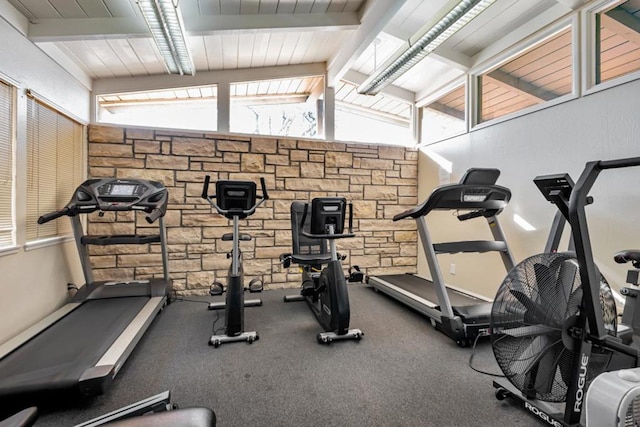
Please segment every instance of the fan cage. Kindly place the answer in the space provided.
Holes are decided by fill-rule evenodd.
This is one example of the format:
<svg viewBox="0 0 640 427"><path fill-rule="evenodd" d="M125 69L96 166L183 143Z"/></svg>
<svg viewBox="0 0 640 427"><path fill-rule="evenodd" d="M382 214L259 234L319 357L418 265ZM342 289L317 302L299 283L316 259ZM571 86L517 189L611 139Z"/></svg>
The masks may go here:
<svg viewBox="0 0 640 427"><path fill-rule="evenodd" d="M565 345L572 340L566 338L566 330L580 313L583 292L577 259L572 253L537 254L526 259L511 270L499 288L492 307L490 326L491 330L491 344L497 362L506 378L527 397L552 402L565 402L574 358L574 351ZM617 327L615 302L610 288L604 277L600 275L600 300L605 327L614 336ZM594 346L587 368L586 378L587 384L606 369L611 356L611 351Z"/></svg>

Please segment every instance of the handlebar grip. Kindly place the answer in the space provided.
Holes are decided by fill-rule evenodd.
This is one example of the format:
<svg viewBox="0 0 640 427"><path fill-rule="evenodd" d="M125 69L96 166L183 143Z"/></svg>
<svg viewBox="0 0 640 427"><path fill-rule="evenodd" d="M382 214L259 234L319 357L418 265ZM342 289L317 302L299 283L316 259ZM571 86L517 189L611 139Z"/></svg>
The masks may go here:
<svg viewBox="0 0 640 427"><path fill-rule="evenodd" d="M156 221L163 214L161 210L156 208L151 211L150 214L145 217L145 220L150 224Z"/></svg>
<svg viewBox="0 0 640 427"><path fill-rule="evenodd" d="M43 224L50 221L66 215L69 211L69 208L66 207L62 209L61 210L45 214L39 217L37 221L38 224Z"/></svg>
<svg viewBox="0 0 640 427"><path fill-rule="evenodd" d="M206 200L208 199L208 189L210 181L210 176L208 175L206 175L203 187L203 189L201 197Z"/></svg>
<svg viewBox="0 0 640 427"><path fill-rule="evenodd" d="M260 178L262 190L263 197L262 195L263 200L268 200L269 198L267 191L264 177L262 177Z"/></svg>
<svg viewBox="0 0 640 427"><path fill-rule="evenodd" d="M464 214L458 215L457 217L459 221L464 221L470 219L479 217L483 215L483 211L474 211Z"/></svg>

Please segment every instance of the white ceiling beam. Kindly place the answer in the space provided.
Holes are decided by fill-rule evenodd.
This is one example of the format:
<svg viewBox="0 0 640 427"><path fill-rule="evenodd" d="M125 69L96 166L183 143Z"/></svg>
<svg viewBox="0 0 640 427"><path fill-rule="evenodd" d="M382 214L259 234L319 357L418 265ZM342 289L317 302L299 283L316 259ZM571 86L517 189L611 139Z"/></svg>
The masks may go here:
<svg viewBox="0 0 640 427"><path fill-rule="evenodd" d="M97 79L93 81L93 95L134 92L191 87L196 86L207 86L215 84L226 84L253 81L292 78L316 75L324 75L326 63L312 63L314 64L293 65L285 66L238 69L204 72L199 72L194 76L164 75L145 76Z"/></svg>
<svg viewBox="0 0 640 427"><path fill-rule="evenodd" d="M585 4L590 0L555 0L559 3L567 7L572 10L577 10Z"/></svg>
<svg viewBox="0 0 640 427"><path fill-rule="evenodd" d="M412 104L415 102L415 93L409 90L401 88L393 85L389 85L382 89L379 93L399 100L408 102ZM346 72L342 78L344 80L353 84L358 85L362 84L368 77L367 75L351 69Z"/></svg>
<svg viewBox="0 0 640 427"><path fill-rule="evenodd" d="M372 42L404 4L407 0L376 0L374 1L368 1L362 15L360 25L353 35L348 39L347 43L330 58L327 69L327 85L333 88L362 53Z"/></svg>
<svg viewBox="0 0 640 427"><path fill-rule="evenodd" d="M25 16L6 0L0 0L0 17L2 17L18 31L24 35L26 35L28 30L28 20Z"/></svg>
<svg viewBox="0 0 640 427"><path fill-rule="evenodd" d="M184 17L185 29L188 35L204 35L213 34L229 31L287 31L296 30L315 31L354 30L360 23L357 13L300 14L240 15L205 15ZM144 21L140 18L135 17L123 18L86 18L64 19L40 19L29 23L28 36L33 42L56 41L134 37L149 37L149 31Z"/></svg>
<svg viewBox="0 0 640 427"><path fill-rule="evenodd" d="M469 71L473 64L473 59L470 57L460 52L441 46L434 51L430 54L430 57L454 68L463 71Z"/></svg>

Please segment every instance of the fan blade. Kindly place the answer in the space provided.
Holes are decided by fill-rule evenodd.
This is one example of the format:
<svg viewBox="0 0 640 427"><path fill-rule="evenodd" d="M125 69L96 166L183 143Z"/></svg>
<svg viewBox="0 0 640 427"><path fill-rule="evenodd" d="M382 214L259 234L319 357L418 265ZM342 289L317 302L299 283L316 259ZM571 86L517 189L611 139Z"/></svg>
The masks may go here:
<svg viewBox="0 0 640 427"><path fill-rule="evenodd" d="M561 340L557 340L552 344L546 347L540 354L535 367L535 375L532 370L530 374L533 374L535 381L534 385L535 389L538 393L546 394L551 392L553 387L558 367L560 368L561 373L567 370L567 364L561 365L559 367L560 358L565 348Z"/></svg>
<svg viewBox="0 0 640 427"><path fill-rule="evenodd" d="M579 268L577 264L569 260L563 262L559 270L556 283L554 298L555 304L557 308L554 312L558 314L564 320L576 313L568 313L567 309L571 307L569 303L572 297L576 292L572 292Z"/></svg>
<svg viewBox="0 0 640 427"><path fill-rule="evenodd" d="M523 391L535 391L541 394L546 394L550 392L553 386L559 359L564 347L557 333L555 336L542 335L534 338L512 363L512 371L519 375L523 375L527 378Z"/></svg>
<svg viewBox="0 0 640 427"><path fill-rule="evenodd" d="M528 345L519 352L512 360L511 369L515 374L522 375L527 374L533 368L545 347L553 341L546 335L539 335L528 341Z"/></svg>
<svg viewBox="0 0 640 427"><path fill-rule="evenodd" d="M545 311L541 309L540 304L534 301L530 298L524 292L513 289L508 290L526 309L525 321L528 323L545 323L547 317Z"/></svg>
<svg viewBox="0 0 640 427"><path fill-rule="evenodd" d="M531 326L526 326L504 329L497 329L493 332L496 334L508 335L508 336L516 338L528 338L545 335L553 335L561 331L558 329L543 325L529 325Z"/></svg>
<svg viewBox="0 0 640 427"><path fill-rule="evenodd" d="M567 317L568 295L570 294L575 278L577 274L578 266L565 258L559 257L552 260L548 267L542 264L534 264L534 270L536 274L537 286L539 291L540 305L545 307L545 323L551 322L560 326Z"/></svg>

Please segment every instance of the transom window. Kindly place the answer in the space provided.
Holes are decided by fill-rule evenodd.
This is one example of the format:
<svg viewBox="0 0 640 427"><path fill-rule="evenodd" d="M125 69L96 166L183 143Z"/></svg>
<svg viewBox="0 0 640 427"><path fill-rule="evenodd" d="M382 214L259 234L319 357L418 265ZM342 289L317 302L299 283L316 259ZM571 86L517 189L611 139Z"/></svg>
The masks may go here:
<svg viewBox="0 0 640 427"><path fill-rule="evenodd" d="M572 33L570 27L564 29L527 50L508 62L494 69L479 76L479 107L478 122L481 123L519 111L529 107L542 104L568 94L572 93L573 81Z"/></svg>
<svg viewBox="0 0 640 427"><path fill-rule="evenodd" d="M602 83L640 70L640 3L636 0L629 0L596 14L596 29L597 33L596 40L596 83Z"/></svg>

